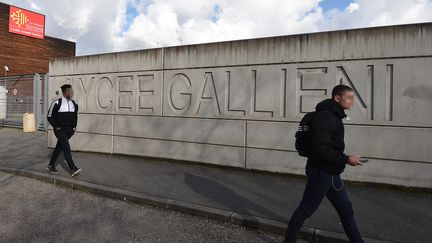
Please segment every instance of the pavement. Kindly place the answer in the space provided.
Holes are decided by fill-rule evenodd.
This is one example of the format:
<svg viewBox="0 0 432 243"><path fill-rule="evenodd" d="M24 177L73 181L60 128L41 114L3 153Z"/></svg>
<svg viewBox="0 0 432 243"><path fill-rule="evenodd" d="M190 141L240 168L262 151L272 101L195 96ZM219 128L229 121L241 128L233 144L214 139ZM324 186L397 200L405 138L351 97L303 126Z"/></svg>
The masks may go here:
<svg viewBox="0 0 432 243"><path fill-rule="evenodd" d="M0 213L1 217L0 226L0 242L153 242L282 242L282 236L249 229L232 224L193 216L169 210L163 210L153 207L143 206L109 198L97 196L79 191L67 189L25 177L13 176L0 172L0 195L8 195L0 197Z"/></svg>
<svg viewBox="0 0 432 243"><path fill-rule="evenodd" d="M248 215L259 220L267 219L285 224L300 201L305 182L305 177L261 173L225 168L155 159L103 154L75 152L73 156L76 164L84 170L82 175L72 179L64 169L66 164L60 162L58 178L66 178L70 181L104 186L142 195L174 201L205 208L211 208L226 212L231 212L231 220L233 214ZM360 231L364 237L390 242L431 242L432 238L431 224L432 220L432 192L354 183L346 183ZM45 171L52 150L47 147L47 135L43 132L25 134L17 129L2 128L0 132L0 167L28 171L41 175L51 176ZM305 224L306 228L313 229L317 232L343 233L337 214L326 199L317 211Z"/></svg>

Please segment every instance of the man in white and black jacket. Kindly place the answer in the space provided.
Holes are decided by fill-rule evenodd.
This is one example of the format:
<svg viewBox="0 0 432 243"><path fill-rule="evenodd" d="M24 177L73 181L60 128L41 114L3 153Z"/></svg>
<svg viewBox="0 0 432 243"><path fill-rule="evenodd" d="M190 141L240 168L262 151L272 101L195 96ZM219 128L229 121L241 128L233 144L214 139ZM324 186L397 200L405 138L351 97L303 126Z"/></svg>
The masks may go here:
<svg viewBox="0 0 432 243"><path fill-rule="evenodd" d="M54 150L49 164L47 170L52 173L56 173L58 172L55 167L58 157L63 150L65 159L71 172L71 175L74 176L78 175L82 170L76 167L72 159L71 151L70 147L69 140L73 135L75 131L77 125L78 115L78 105L72 99L73 95L73 91L71 85L67 84L61 86L63 97L53 102L48 112L48 122L53 126L54 133L58 140L56 146Z"/></svg>

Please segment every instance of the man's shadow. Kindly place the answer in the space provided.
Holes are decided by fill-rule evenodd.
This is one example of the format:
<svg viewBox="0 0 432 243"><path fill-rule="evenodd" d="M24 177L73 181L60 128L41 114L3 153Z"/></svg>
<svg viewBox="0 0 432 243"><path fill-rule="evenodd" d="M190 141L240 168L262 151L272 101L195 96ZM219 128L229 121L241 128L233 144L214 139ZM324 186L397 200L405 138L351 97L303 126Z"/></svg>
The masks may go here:
<svg viewBox="0 0 432 243"><path fill-rule="evenodd" d="M204 197L211 199L228 208L232 211L245 214L252 215L251 211L257 212L271 219L275 219L280 218L271 211L264 207L254 202L248 200L244 198L231 189L217 182L207 178L200 176L194 175L189 173L185 173L184 180L187 185L194 191Z"/></svg>
<svg viewBox="0 0 432 243"><path fill-rule="evenodd" d="M258 224L258 220L250 211L258 212L267 217L274 220L278 218L273 212L255 203L244 198L231 189L213 180L200 176L194 175L189 173L185 173L184 178L185 183L195 192L199 194L204 197L208 198L215 201L229 209L233 212L240 213L248 215L248 218L253 221L245 222L244 219L241 223L242 226L247 226L257 228ZM274 242L271 238L265 235L260 234L256 235L265 242Z"/></svg>

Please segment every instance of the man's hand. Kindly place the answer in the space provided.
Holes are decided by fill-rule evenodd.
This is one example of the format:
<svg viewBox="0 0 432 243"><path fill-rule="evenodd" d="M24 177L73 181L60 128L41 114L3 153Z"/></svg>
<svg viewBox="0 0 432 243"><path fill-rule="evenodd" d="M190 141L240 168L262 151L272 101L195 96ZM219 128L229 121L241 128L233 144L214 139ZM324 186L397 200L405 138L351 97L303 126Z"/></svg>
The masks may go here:
<svg viewBox="0 0 432 243"><path fill-rule="evenodd" d="M348 164L352 166L362 165L361 161L360 160L361 157L357 155L350 155L348 159L347 164Z"/></svg>

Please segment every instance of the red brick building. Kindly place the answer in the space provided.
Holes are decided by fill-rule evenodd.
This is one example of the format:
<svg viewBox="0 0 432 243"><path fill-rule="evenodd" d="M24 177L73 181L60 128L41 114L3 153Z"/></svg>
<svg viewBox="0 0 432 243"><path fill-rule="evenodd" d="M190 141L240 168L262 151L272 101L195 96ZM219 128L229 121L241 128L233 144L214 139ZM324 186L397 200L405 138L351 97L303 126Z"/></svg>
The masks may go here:
<svg viewBox="0 0 432 243"><path fill-rule="evenodd" d="M76 43L52 37L45 36L45 16L28 10L2 3L0 3L0 124L18 125L22 124L22 114L26 112L33 112L34 95L33 92L33 77L35 73L44 74L49 72L49 60L54 58L71 57L75 56ZM4 65L8 66L7 78L6 79ZM46 110L42 105L41 110Z"/></svg>
<svg viewBox="0 0 432 243"><path fill-rule="evenodd" d="M1 67L0 77L4 76L4 65L8 66L10 70L7 76L40 73L47 73L48 71L49 60L53 58L68 57L75 56L75 52L76 44L73 42L47 36L42 39L35 38L9 32L9 23L11 18L10 5L0 3L0 69Z"/></svg>

